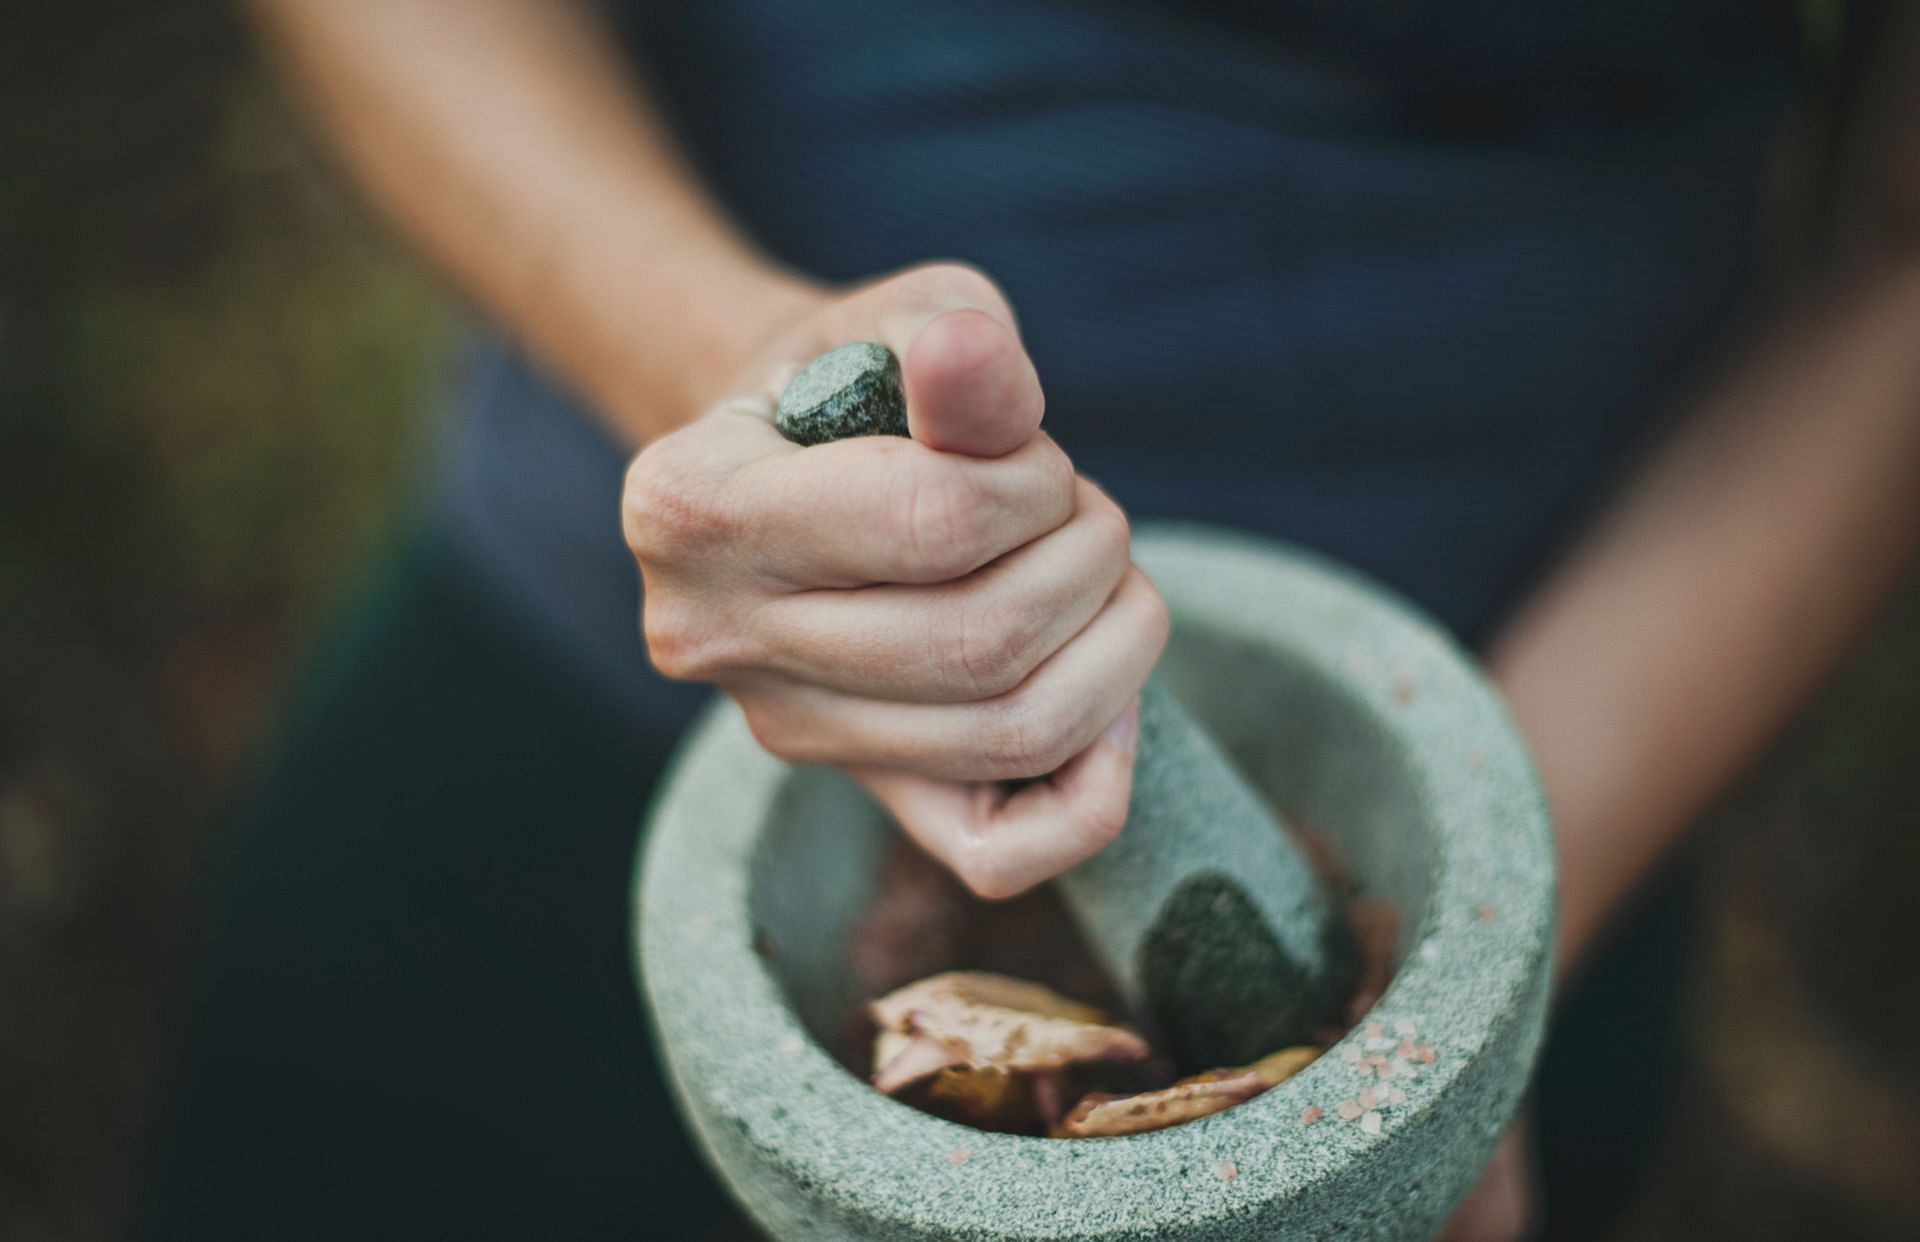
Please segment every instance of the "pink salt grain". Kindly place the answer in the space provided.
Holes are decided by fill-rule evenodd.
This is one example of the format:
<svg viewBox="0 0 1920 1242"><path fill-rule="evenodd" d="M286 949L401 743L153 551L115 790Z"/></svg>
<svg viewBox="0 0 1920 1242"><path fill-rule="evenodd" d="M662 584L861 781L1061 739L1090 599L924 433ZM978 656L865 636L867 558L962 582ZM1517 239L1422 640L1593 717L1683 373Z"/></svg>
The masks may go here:
<svg viewBox="0 0 1920 1242"><path fill-rule="evenodd" d="M1393 1105L1397 1106L1406 1104L1408 1098L1405 1091L1399 1088L1393 1088L1388 1095L1388 1102Z"/></svg>
<svg viewBox="0 0 1920 1242"><path fill-rule="evenodd" d="M1365 1111L1356 1100L1345 1100L1338 1105L1338 1113L1343 1120L1352 1121L1357 1120Z"/></svg>
<svg viewBox="0 0 1920 1242"><path fill-rule="evenodd" d="M1299 1119L1303 1126L1311 1126L1320 1120L1324 1114L1321 1106L1315 1105L1303 1109Z"/></svg>
<svg viewBox="0 0 1920 1242"><path fill-rule="evenodd" d="M956 1148L951 1150L948 1157L951 1164L957 1167L966 1164L972 1155L968 1148Z"/></svg>
<svg viewBox="0 0 1920 1242"><path fill-rule="evenodd" d="M1221 1163L1215 1170L1216 1177L1223 1182L1236 1179L1239 1174L1236 1163L1230 1159Z"/></svg>
<svg viewBox="0 0 1920 1242"><path fill-rule="evenodd" d="M1492 923L1497 917L1497 910L1491 905L1483 905L1478 908L1477 917L1482 923Z"/></svg>
<svg viewBox="0 0 1920 1242"><path fill-rule="evenodd" d="M1377 1135L1381 1133L1382 1125L1381 1113L1375 1111L1369 1111L1361 1119L1361 1130L1368 1135Z"/></svg>
<svg viewBox="0 0 1920 1242"><path fill-rule="evenodd" d="M1371 1088L1361 1091L1357 1102L1359 1107L1364 1111L1370 1111L1376 1108L1378 1103L1377 1093Z"/></svg>

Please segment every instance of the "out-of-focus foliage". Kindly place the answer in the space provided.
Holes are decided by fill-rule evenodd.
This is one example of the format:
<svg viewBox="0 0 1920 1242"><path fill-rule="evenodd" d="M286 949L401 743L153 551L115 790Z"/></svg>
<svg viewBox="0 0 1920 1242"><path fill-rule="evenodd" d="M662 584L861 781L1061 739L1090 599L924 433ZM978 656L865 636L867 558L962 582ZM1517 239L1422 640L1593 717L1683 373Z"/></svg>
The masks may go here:
<svg viewBox="0 0 1920 1242"><path fill-rule="evenodd" d="M25 6L0 35L0 418L0 1101L0 1237L21 1242L109 1237L129 1130L146 1082L156 1015L183 927L193 860L240 763L258 746L279 691L334 599L409 502L425 398L440 368L449 317L440 297L383 242L321 164L223 4Z"/></svg>

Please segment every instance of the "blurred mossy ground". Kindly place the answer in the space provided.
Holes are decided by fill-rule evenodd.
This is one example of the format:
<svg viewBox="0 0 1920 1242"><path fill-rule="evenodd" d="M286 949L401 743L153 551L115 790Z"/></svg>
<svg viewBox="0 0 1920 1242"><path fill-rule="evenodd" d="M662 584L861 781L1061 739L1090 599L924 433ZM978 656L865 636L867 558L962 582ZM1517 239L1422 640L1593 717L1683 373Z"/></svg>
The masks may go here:
<svg viewBox="0 0 1920 1242"><path fill-rule="evenodd" d="M277 695L341 595L406 512L452 316L443 298L368 227L360 210L325 172L225 6L201 0L153 6L122 3L35 7L10 15L0 45L0 626L0 1237L16 1242L112 1237L113 1206L205 830L271 723Z"/></svg>
<svg viewBox="0 0 1920 1242"><path fill-rule="evenodd" d="M455 314L429 281L376 233L313 152L223 6L200 0L152 6L118 0L89 8L40 6L12 18L0 48L0 1187L0 1239L75 1242L113 1237L115 1196L153 1061L153 1039L209 825L272 728L275 703L318 632L413 503L430 400L443 370ZM1707 834L1714 917L1696 969L1691 1083L1669 1154L1622 1237L1774 1239L1920 1237L1920 1084L1912 1055L1920 1014L1912 890L1920 856L1920 597L1911 593L1875 641Z"/></svg>

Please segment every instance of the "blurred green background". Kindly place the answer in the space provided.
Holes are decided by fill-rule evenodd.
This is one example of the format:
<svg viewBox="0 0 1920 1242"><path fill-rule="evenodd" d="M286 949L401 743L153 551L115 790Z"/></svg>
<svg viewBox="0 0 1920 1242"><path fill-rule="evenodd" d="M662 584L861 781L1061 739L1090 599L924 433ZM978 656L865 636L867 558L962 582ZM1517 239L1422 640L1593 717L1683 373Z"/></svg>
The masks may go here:
<svg viewBox="0 0 1920 1242"><path fill-rule="evenodd" d="M110 1238L198 874L222 811L273 736L278 702L370 562L407 518L458 313L426 275L376 231L306 138L225 6L194 0L159 6L116 1L86 7L37 6L7 20L0 47L0 707L0 1240ZM1704 835L1713 915L1693 968L1689 1087L1667 1157L1622 1230L1624 1238L1920 1238L1920 982L1909 896L1920 867L1920 594L1911 590L1845 675Z"/></svg>

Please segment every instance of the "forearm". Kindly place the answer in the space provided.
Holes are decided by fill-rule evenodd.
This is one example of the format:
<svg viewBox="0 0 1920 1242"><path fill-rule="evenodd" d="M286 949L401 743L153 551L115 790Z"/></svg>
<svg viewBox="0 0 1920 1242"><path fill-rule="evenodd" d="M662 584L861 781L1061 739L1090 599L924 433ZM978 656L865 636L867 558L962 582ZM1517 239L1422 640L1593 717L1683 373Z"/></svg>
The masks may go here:
<svg viewBox="0 0 1920 1242"><path fill-rule="evenodd" d="M1859 281L1805 308L1678 433L1494 645L1490 664L1536 754L1558 832L1562 858L1561 971L1573 969L1610 914L1669 846L1790 717L1856 638L1920 541L1920 261Z"/></svg>
<svg viewBox="0 0 1920 1242"><path fill-rule="evenodd" d="M649 439L692 416L758 340L813 302L809 286L761 259L735 234L692 176L592 10L569 0L253 0L251 5L344 160L378 206L467 292L565 378L631 443Z"/></svg>

